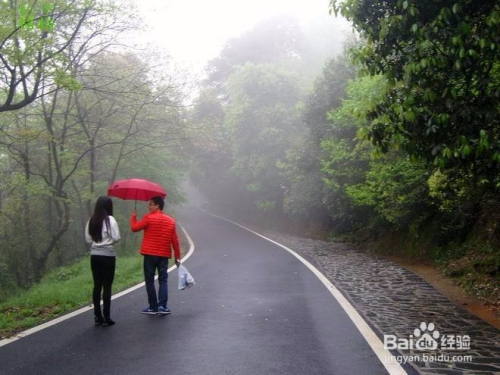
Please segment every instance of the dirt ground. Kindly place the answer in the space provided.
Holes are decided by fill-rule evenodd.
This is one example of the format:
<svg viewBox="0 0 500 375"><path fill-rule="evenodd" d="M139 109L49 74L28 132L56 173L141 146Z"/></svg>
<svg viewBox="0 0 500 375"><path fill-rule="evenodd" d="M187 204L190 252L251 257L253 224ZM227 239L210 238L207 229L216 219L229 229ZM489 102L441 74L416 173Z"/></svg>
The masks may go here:
<svg viewBox="0 0 500 375"><path fill-rule="evenodd" d="M500 329L500 311L488 306L479 300L469 295L461 288L454 284L453 280L444 277L438 270L431 266L427 265L413 263L407 260L392 256L385 256L385 258L395 263L420 276L451 301L464 309L477 316L498 329Z"/></svg>

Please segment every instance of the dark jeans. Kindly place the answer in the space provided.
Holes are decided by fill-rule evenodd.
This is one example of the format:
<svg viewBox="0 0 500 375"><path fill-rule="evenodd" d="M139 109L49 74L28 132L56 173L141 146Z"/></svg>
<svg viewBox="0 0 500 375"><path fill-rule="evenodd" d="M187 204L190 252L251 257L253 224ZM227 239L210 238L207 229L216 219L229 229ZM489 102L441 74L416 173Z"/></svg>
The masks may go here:
<svg viewBox="0 0 500 375"><path fill-rule="evenodd" d="M94 313L96 317L100 318L104 315L105 319L110 319L111 289L114 278L116 259L115 257L95 255L91 255L91 268L94 282L93 295ZM103 315L102 315L100 306L101 296L101 290L103 290Z"/></svg>
<svg viewBox="0 0 500 375"><path fill-rule="evenodd" d="M168 258L166 257L153 256L149 255L144 255L144 273L146 288L148 296L149 307L154 310L157 310L159 305L165 307L167 306L168 298ZM158 269L158 273L159 291L157 298L154 280L156 269Z"/></svg>

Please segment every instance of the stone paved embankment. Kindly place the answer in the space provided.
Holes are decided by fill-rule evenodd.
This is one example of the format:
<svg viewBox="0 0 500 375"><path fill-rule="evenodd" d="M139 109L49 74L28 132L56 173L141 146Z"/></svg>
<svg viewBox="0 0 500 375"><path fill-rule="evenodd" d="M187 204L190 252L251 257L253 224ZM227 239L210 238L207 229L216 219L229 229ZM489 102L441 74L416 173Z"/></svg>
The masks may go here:
<svg viewBox="0 0 500 375"><path fill-rule="evenodd" d="M286 246L307 258L333 283L365 318L383 341L385 335L393 335L400 339L410 340L412 334L415 342L427 332L429 340L429 350L398 350L401 355L412 356L410 363L421 374L477 375L500 374L500 331L454 304L445 297L419 276L391 262L371 254L362 252L351 248L345 244L302 238L280 233L258 231L264 235ZM470 339L470 349L467 349L467 335ZM438 349L433 349L431 345L437 345ZM420 327L423 322L426 326Z"/></svg>

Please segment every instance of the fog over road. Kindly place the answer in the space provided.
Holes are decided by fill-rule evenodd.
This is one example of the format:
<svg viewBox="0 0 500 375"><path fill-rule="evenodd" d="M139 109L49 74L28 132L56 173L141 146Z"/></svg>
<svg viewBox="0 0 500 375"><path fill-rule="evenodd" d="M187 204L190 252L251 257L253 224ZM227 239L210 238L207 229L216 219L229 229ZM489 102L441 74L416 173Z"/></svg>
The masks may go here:
<svg viewBox="0 0 500 375"><path fill-rule="evenodd" d="M1 374L250 374L387 374L386 370L345 312L317 277L296 258L283 249L233 224L209 215L193 206L186 205L179 212L178 218L195 243L195 253L184 263L196 279L196 284L191 290L176 291L177 271L170 273L170 307L173 312L170 316L144 316L139 313L146 304L146 294L143 287L112 302L112 315L118 324L107 328L93 326L92 311L87 312L0 348Z"/></svg>

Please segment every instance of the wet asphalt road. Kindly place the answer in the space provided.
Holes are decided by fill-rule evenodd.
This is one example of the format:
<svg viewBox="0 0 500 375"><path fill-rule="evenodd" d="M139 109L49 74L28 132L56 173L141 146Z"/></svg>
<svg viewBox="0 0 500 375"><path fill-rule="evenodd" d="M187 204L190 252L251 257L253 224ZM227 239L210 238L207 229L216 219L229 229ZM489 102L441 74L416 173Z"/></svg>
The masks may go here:
<svg viewBox="0 0 500 375"><path fill-rule="evenodd" d="M349 375L364 374L371 375L387 373L382 365L346 314L324 286L303 264L283 249L232 224L208 215L192 206L184 206L178 217L179 221L189 233L196 247L194 254L184 263L196 280L196 284L191 290L177 291L177 270L169 274L170 290L169 306L173 312L170 316L144 316L138 312L146 306L146 291L142 288L112 301L112 317L118 323L112 327L94 327L92 312L87 312L0 348L0 374L169 374L173 375L274 374L293 375L334 374Z"/></svg>

